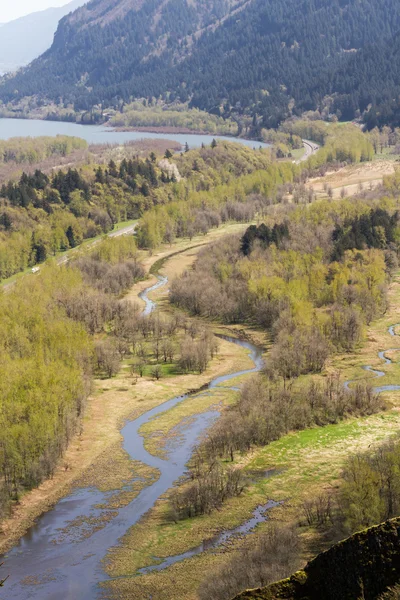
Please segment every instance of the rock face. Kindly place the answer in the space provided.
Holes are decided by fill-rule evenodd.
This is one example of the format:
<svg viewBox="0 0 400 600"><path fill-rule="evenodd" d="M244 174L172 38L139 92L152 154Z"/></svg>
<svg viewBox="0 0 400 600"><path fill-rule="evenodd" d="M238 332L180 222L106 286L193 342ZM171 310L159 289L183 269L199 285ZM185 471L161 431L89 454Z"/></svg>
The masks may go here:
<svg viewBox="0 0 400 600"><path fill-rule="evenodd" d="M307 564L303 571L298 572L288 579L278 582L267 587L243 592L234 600L276 600L280 599L291 600L376 600L389 587L400 581L400 517L356 534L321 554Z"/></svg>

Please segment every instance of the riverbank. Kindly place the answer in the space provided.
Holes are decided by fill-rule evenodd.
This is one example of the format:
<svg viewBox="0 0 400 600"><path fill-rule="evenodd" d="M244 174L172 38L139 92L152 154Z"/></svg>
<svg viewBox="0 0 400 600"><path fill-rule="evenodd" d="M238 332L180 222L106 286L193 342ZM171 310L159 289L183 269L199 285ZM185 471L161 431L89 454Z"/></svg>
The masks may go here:
<svg viewBox="0 0 400 600"><path fill-rule="evenodd" d="M206 573L229 560L232 552L244 548L251 538L233 538L220 546L178 562L167 569L137 576L137 570L191 550L223 531L234 529L251 518L258 506L265 505L268 500L285 503L268 511L268 518L285 523L298 523L301 518L303 501L338 486L342 466L350 453L360 451L381 441L399 429L400 417L397 394L389 394L388 399L394 404L392 409L379 415L346 421L335 425L290 434L271 444L239 458L236 463L246 468L251 481L249 488L241 497L230 500L218 511L196 519L173 523L168 517L167 493L158 500L154 508L126 533L121 544L111 549L105 561L108 575L115 579L104 583L106 598L135 598L147 600L150 594L158 600L195 600L197 588ZM202 376L194 375L165 378L159 382L146 379L134 385L126 365L115 379L99 381L90 401L81 436L75 439L54 479L25 497L20 508L20 521L16 518L12 527L23 527L35 518L35 512L50 505L70 491L79 487L96 487L103 492L112 492L111 497L101 501L108 511L101 523L88 519L88 535L115 519L118 509L125 507L159 476L156 471L130 459L121 446L122 437L120 429L126 418L136 418L166 400L207 383L217 375L249 367L247 353L238 347L221 341L220 356ZM201 413L218 409L236 399L236 392L223 387L214 389L212 396L194 396L146 423L141 432L145 437L145 447L161 457L168 449L168 445L180 436L180 431ZM336 356L328 366L327 373L340 370L348 380L365 375L362 364L380 365L376 353L396 346L386 327L400 321L400 282L397 278L390 287L390 309L385 317L371 325L366 346L354 354ZM222 235L242 230L247 226L234 224L213 231L207 236L179 242L151 256L141 254L147 270L169 256L160 271L170 279L192 265L202 247ZM303 562L324 546L312 530L303 528L304 549ZM168 303L168 285L155 291L152 297L163 311L175 311ZM245 333L265 345L265 336L253 329L216 327L215 331ZM156 280L150 279L134 286L127 297L138 303L137 294ZM73 537L79 535L82 521L71 523L60 535ZM387 382L400 379L399 365L394 364L390 369ZM228 385L239 385L243 379L239 377ZM295 384L304 384L305 377ZM134 484L127 486L135 478Z"/></svg>
<svg viewBox="0 0 400 600"><path fill-rule="evenodd" d="M210 140L221 137L228 139L232 138L233 141L244 140L252 142L257 146L257 144L264 143L259 138L242 136L238 135L225 133L221 131L207 131L199 129L193 129L185 127L175 126L114 126L108 122L105 122L104 125L114 132L129 132L152 133L173 134L196 135L209 136Z"/></svg>
<svg viewBox="0 0 400 600"><path fill-rule="evenodd" d="M189 133L179 133L175 132L163 133L158 127L149 132L147 127L142 131L137 130L121 131L114 129L107 125L85 125L72 122L17 118L0 118L0 139L6 140L16 137L55 137L59 135L66 135L80 138L86 140L90 145L107 144L117 144L121 145L127 142L138 141L145 139L166 140L177 143L184 147L186 143L192 148L199 148L202 144L209 145L214 137L224 141L240 143L251 148L271 148L270 144L232 136L227 134L223 135L215 134L209 135L202 132L196 134L191 129Z"/></svg>
<svg viewBox="0 0 400 600"><path fill-rule="evenodd" d="M343 466L351 454L366 451L398 432L400 424L400 395L398 391L385 391L384 396L388 404L388 411L358 419L352 418L334 425L291 433L263 448L258 448L238 459L235 463L244 466L252 481L248 489L241 497L229 500L220 510L208 515L175 523L169 519L167 498L160 499L153 510L129 531L117 548L110 552L107 561L107 572L114 580L104 584L107 598L133 597L144 600L151 595L158 600L196 600L196 590L210 570L224 565L235 551L244 549L248 541L244 538L231 540L226 544L207 552L207 540L211 540L222 531L233 529L250 518L256 507L270 500L284 503L269 513L269 518L288 525L304 522L302 503L325 493L334 494L340 483ZM388 330L389 326L400 322L400 273L392 283L389 291L390 309L384 317L371 324L365 345L354 353L334 356L328 365L325 374L340 373L343 381L374 376L363 369L366 364L385 371L386 375L375 384L380 387L400 381L400 363L385 364L377 353L400 346L400 339L393 338ZM175 410L161 417L145 429L149 446L154 448L152 437L159 429L166 436L180 420L190 417L192 406L184 403L180 408L180 414ZM303 526L300 531L303 542L303 552L299 563L304 563L318 552L327 548L332 541L322 538L315 530ZM138 570L157 564L165 559L186 553L204 543L205 552L180 561L163 570L144 573L138 576ZM294 385L303 385L311 379L307 376L299 379ZM173 268L173 258L165 267ZM397 354L393 351L387 354L392 358ZM260 524L257 530L261 531L266 524Z"/></svg>
<svg viewBox="0 0 400 600"><path fill-rule="evenodd" d="M148 378L139 381L134 386L128 367L124 365L119 375L113 379L96 381L93 394L90 398L80 434L75 436L53 477L22 497L19 505L15 506L11 518L4 520L1 525L0 542L0 553L7 552L32 525L39 516L53 507L56 502L77 487L97 486L102 492L123 489L127 479L132 478L132 473L143 480L142 486L138 485L131 491L130 498L138 493L155 474L134 463L134 466L121 445L122 437L120 431L126 419L135 418L173 396L201 387L217 376L237 370L248 365L246 352L229 343L221 343L219 355L202 375L193 374L170 377L157 383ZM197 244L199 248L222 235L239 230L245 226L236 224L213 231L207 238L203 236L190 240L183 240L151 256L142 254L143 262L148 271L157 260ZM136 285L126 296L127 300L139 302L137 294L152 283L151 278ZM128 497L118 499L117 504L128 501ZM183 270L186 263L184 258L181 263Z"/></svg>
<svg viewBox="0 0 400 600"><path fill-rule="evenodd" d="M204 135L212 137L224 136L225 137L231 137L230 134L225 133L205 131L198 129L191 129L186 127L172 126L114 126L107 121L103 124L114 131L123 132L135 132L152 133L175 134L183 134ZM239 137L233 135L232 137ZM251 141L257 141L256 139Z"/></svg>

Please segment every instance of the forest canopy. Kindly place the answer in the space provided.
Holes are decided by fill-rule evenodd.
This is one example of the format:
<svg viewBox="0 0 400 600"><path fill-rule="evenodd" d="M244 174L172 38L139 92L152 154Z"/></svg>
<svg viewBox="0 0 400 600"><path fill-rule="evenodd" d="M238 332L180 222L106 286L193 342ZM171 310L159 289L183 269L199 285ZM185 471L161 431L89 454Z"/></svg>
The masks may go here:
<svg viewBox="0 0 400 600"><path fill-rule="evenodd" d="M88 119L102 119L105 107L120 111L125 105L143 97L150 101L161 98L172 106L176 101L224 118L251 116L256 127L274 128L287 117L318 109L324 117L334 116L347 122L363 114L369 128L389 123L399 125L399 41L400 7L395 0L372 1L342 0L299 1L257 0L241 7L237 0L189 3L185 0L164 3L160 0L129 10L122 1L103 3L103 12L100 18L92 0L93 12L81 9L61 21L52 47L41 57L15 75L2 78L0 96L5 108L20 101L41 106L50 99L57 104L60 113L71 116L74 110L86 111Z"/></svg>

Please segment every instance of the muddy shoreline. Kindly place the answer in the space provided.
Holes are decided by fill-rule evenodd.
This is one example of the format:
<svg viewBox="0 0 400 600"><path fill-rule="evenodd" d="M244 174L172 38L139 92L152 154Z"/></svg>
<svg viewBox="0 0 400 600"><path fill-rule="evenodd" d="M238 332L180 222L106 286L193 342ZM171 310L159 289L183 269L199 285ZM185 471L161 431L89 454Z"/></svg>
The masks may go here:
<svg viewBox="0 0 400 600"><path fill-rule="evenodd" d="M182 443L171 451L171 456L164 460L147 452L144 439L139 433L143 424L189 398L189 394L181 394L154 407L132 421L127 421L122 431L123 447L131 459L159 471L159 478L143 488L129 504L121 508L111 520L104 520L101 505L108 496L94 488L81 488L59 502L52 511L45 513L4 559L10 574L9 590L15 600L24 600L28 591L31 598L55 599L61 597L76 600L95 600L99 593L98 585L103 581L108 581L100 563L112 547L118 545L120 538L152 508L156 502L183 474L196 442L217 416L215 412L209 411L198 415L183 436ZM214 377L207 388L211 389L240 375L258 371L263 367L262 350L247 342L233 339L228 340L250 351L254 367L245 371L237 371L226 375ZM168 278L158 276L159 282L145 291L142 296L146 304L144 314L149 314L156 305L146 296L149 292L168 283ZM101 525L87 533L86 524L95 521ZM60 539L60 531L68 532Z"/></svg>

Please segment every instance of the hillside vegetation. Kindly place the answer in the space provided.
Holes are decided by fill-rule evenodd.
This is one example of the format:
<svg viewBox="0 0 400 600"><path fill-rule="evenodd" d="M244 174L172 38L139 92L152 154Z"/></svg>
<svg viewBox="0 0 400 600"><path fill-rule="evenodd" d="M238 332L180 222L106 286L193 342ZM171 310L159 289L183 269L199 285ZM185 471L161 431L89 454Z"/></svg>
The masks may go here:
<svg viewBox="0 0 400 600"><path fill-rule="evenodd" d="M170 300L175 306L197 317L225 325L237 324L268 332L271 343L265 369L242 385L236 402L224 409L219 420L210 428L197 448L189 467L189 476L170 498L170 513L176 521L193 519L198 527L199 515L210 514L224 503L232 507L232 497L240 496L244 503L255 490L247 464L254 455L261 460L267 448L282 439L281 449L290 444L292 432L339 427L340 422L379 413L380 418L390 406L387 396L379 396L363 375L346 388L340 376L340 366L346 354L358 355L366 341L367 326L388 311L387 288L398 266L399 230L397 204L397 174L385 180L385 187L369 196L351 200L321 201L308 206L282 206L275 212L267 210L263 224L249 226L244 235L226 238L200 251L192 268L170 284ZM351 456L338 480L344 483L337 493L333 484L294 509L294 519L321 544L396 515L399 499L398 475L398 445L390 444L375 456ZM255 543L246 545L249 554L232 553L231 558L204 577L199 589L200 598L228 600L242 588L273 580L273 575L294 559L288 548L281 548L277 565L270 541L260 539L259 544L269 548L265 560L269 566L264 568ZM325 597L320 588L315 598ZM290 500L295 502L295 493L289 492ZM359 598L350 593L339 597ZM335 372L331 365L340 365ZM223 492L222 502L217 491Z"/></svg>
<svg viewBox="0 0 400 600"><path fill-rule="evenodd" d="M387 442L368 452L351 456L345 463L334 515L333 503L324 510L332 511L327 520L332 522L338 518L342 520L347 530L356 531L366 527L370 527L334 546L308 563L302 571L298 571L290 578L276 583L266 588L253 590L240 594L236 599L274 600L280 598L290 600L305 599L310 600L324 598L335 600L339 598L351 600L362 597L371 600L395 600L399 597L400 587L399 583L400 549L399 530L400 518L392 518L399 514L399 484L400 444L398 434ZM351 568L343 569L343 564L351 565ZM374 523L382 523L382 525L371 527Z"/></svg>
<svg viewBox="0 0 400 600"><path fill-rule="evenodd" d="M0 328L2 332L0 347L0 421L1 425L0 444L0 466L2 481L0 487L0 516L8 515L11 501L18 502L22 491L38 486L44 479L50 478L78 427L84 414L86 400L91 388L93 372L101 372L112 364L118 366L121 358L115 349L95 345L93 335L104 333L122 310L117 300L118 296L144 274L136 259L136 245L133 238L105 241L93 254L79 259L71 269L50 265L37 277L28 277L19 282L12 290L0 295ZM102 273L101 286L93 284L88 276L91 267Z"/></svg>

